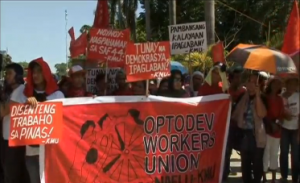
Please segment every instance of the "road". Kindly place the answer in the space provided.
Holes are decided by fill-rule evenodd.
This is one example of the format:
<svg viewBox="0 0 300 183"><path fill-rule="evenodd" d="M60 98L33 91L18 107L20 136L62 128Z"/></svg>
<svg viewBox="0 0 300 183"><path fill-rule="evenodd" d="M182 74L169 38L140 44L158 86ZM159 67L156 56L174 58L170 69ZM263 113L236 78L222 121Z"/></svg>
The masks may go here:
<svg viewBox="0 0 300 183"><path fill-rule="evenodd" d="M242 177L241 170L241 165L240 156L234 151L231 157L231 167L232 171L238 173L235 175L230 175L230 177L228 181L225 183L242 183L241 175ZM279 181L281 177L279 171L278 171L276 176ZM267 175L267 179L270 180L271 180L271 173L268 173ZM291 183L291 176L289 176L288 179ZM290 167L290 164L289 165Z"/></svg>

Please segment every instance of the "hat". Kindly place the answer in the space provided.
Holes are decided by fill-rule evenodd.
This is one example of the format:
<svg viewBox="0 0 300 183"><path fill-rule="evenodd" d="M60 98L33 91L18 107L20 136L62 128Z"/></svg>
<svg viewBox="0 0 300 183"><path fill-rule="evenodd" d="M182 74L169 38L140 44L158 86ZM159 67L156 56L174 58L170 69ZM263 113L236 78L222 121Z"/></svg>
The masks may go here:
<svg viewBox="0 0 300 183"><path fill-rule="evenodd" d="M84 74L87 72L79 65L75 65L71 67L69 71L69 74L70 76L74 74L81 74L79 73Z"/></svg>

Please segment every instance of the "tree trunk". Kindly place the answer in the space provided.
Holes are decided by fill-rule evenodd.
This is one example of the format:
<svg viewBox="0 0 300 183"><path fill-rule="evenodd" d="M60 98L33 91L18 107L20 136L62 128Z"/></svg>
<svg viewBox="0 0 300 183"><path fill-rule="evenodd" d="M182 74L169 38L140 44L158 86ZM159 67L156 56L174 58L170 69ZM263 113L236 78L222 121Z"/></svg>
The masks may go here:
<svg viewBox="0 0 300 183"><path fill-rule="evenodd" d="M215 1L213 0L205 0L205 18L206 24L207 40L207 44L210 45L214 44L215 42Z"/></svg>
<svg viewBox="0 0 300 183"><path fill-rule="evenodd" d="M146 33L147 41L150 41L151 39L151 19L150 14L151 16L150 11L150 0L145 0L145 11L146 27Z"/></svg>
<svg viewBox="0 0 300 183"><path fill-rule="evenodd" d="M176 0L169 0L169 24L171 25L175 25L176 23Z"/></svg>

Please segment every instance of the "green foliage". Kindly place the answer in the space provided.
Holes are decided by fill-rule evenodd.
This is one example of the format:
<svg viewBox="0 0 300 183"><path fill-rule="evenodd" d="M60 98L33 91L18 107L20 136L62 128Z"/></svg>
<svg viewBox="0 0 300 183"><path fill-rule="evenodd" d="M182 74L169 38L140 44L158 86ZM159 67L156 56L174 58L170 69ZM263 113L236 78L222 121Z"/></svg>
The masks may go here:
<svg viewBox="0 0 300 183"><path fill-rule="evenodd" d="M67 70L68 68L66 63L58 63L60 64L55 64L55 66L53 66L57 69L56 70L55 74L60 78L63 76L66 76L67 74Z"/></svg>
<svg viewBox="0 0 300 183"><path fill-rule="evenodd" d="M23 67L24 71L24 77L27 77L27 71L29 63L25 61L21 62L16 62L19 64Z"/></svg>
<svg viewBox="0 0 300 183"><path fill-rule="evenodd" d="M227 49L229 50L239 43L247 43L262 44L266 42L265 34L268 30L268 25L270 21L271 33L271 37L278 32L284 32L289 14L292 6L292 1L256 0L247 0L243 1L237 0L216 0L215 9L215 26L216 34L220 40L225 41ZM151 0L151 17L152 39L153 41L164 40L168 40L169 10L169 1ZM177 0L177 24L201 21L205 21L205 16L204 1L185 0L181 1ZM143 12L138 16L137 25L138 29L143 30L145 29L145 13ZM140 0L143 10L144 8L144 1ZM236 12L235 10L239 11L240 13Z"/></svg>

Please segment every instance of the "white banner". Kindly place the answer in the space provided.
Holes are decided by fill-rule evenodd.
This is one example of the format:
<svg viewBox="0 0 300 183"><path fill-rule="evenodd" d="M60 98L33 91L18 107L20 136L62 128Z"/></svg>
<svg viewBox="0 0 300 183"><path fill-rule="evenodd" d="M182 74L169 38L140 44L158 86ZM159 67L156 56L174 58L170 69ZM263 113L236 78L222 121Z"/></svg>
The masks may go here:
<svg viewBox="0 0 300 183"><path fill-rule="evenodd" d="M91 69L87 69L86 76L86 88L87 92L95 93L96 91L96 84L95 80L97 75L101 73L103 74L107 71L106 70L105 68L89 68ZM110 68L112 69L108 69L108 75L109 93L117 88L117 84L115 80L115 79L117 72L121 69L117 68Z"/></svg>
<svg viewBox="0 0 300 183"><path fill-rule="evenodd" d="M206 22L196 22L198 23L193 23L183 24L173 25L169 26L169 38L171 46L171 53L172 55L179 54L184 54L194 52L202 52L206 50L207 48L207 43L206 26Z"/></svg>

